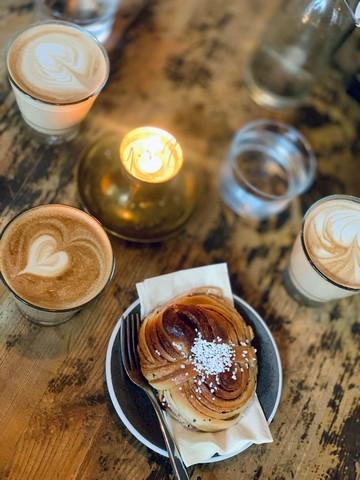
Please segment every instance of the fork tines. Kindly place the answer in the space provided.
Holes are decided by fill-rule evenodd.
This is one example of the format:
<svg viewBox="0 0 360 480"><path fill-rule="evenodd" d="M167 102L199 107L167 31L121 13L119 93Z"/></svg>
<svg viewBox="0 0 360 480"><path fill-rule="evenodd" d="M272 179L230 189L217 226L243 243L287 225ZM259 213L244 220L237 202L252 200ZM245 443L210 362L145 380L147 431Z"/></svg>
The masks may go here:
<svg viewBox="0 0 360 480"><path fill-rule="evenodd" d="M121 353L123 364L128 376L131 376L130 370L139 370L139 363L137 351L137 336L140 324L140 316L137 312L136 314L131 314L123 319L121 326Z"/></svg>

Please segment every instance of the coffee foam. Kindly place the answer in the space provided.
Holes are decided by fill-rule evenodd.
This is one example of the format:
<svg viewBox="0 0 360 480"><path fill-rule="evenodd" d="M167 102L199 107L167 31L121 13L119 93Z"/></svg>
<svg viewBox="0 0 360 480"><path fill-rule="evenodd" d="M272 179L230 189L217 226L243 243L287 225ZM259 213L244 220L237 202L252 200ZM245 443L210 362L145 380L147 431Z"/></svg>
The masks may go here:
<svg viewBox="0 0 360 480"><path fill-rule="evenodd" d="M32 209L17 217L4 232L0 245L0 266L5 281L18 296L34 305L51 309L67 309L82 305L97 295L106 284L111 273L113 258L111 245L107 236L98 222L80 210L61 205L48 205Z"/></svg>
<svg viewBox="0 0 360 480"><path fill-rule="evenodd" d="M311 259L318 269L330 279L339 284L356 289L360 288L360 203L351 200L333 199L320 204L312 211L305 221L304 236L305 244Z"/></svg>
<svg viewBox="0 0 360 480"><path fill-rule="evenodd" d="M67 103L76 102L86 98L95 92L106 80L108 73L108 67L105 55L93 38L85 32L81 31L74 27L57 23L47 23L33 26L21 33L14 41L10 47L7 57L8 70L14 82L25 92L41 100L56 103Z"/></svg>
<svg viewBox="0 0 360 480"><path fill-rule="evenodd" d="M54 236L47 234L42 234L38 237L30 241L27 263L24 269L16 275L22 275L28 273L47 278L56 277L63 273L70 266L70 259L68 253L62 250L58 250L58 244Z"/></svg>

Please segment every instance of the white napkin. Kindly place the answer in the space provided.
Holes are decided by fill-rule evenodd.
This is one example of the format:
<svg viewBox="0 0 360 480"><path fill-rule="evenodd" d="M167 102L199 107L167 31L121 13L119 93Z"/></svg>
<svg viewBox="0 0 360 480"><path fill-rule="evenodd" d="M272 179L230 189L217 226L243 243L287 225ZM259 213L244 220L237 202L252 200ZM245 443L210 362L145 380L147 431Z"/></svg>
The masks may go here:
<svg viewBox="0 0 360 480"><path fill-rule="evenodd" d="M228 455L239 451L249 443L269 443L273 441L269 427L256 395L238 423L226 430L214 433L201 432L187 429L169 415L166 415L168 423L186 466L204 462L217 453L224 455ZM142 317L147 315L156 308L167 302L173 298L194 288L208 286L221 288L224 296L233 301L227 266L224 262L223 264L219 264L185 270L148 279L136 285L140 300Z"/></svg>

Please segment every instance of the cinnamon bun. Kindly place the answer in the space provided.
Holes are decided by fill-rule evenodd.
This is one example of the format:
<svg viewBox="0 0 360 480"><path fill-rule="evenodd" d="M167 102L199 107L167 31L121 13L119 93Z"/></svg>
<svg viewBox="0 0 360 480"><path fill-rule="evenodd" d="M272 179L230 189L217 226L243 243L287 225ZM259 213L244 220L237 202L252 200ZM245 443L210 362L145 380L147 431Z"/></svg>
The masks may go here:
<svg viewBox="0 0 360 480"><path fill-rule="evenodd" d="M144 319L139 332L138 350L142 372L152 387L158 391L159 398L173 416L187 426L203 431L213 432L225 429L235 424L255 394L257 371L256 351L251 345L253 331L229 300L224 298L220 289L207 287L190 292L173 300L153 312Z"/></svg>

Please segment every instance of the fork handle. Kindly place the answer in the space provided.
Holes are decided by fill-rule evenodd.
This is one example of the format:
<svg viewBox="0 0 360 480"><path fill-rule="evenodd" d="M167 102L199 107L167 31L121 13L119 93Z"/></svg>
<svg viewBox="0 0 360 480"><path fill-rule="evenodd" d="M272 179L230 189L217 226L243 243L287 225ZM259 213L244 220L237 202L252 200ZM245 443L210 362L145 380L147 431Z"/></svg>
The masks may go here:
<svg viewBox="0 0 360 480"><path fill-rule="evenodd" d="M180 454L178 449L167 426L166 421L164 417L163 412L153 391L149 389L146 392L153 406L157 416L169 456L175 475L177 480L190 480L187 471Z"/></svg>

